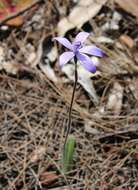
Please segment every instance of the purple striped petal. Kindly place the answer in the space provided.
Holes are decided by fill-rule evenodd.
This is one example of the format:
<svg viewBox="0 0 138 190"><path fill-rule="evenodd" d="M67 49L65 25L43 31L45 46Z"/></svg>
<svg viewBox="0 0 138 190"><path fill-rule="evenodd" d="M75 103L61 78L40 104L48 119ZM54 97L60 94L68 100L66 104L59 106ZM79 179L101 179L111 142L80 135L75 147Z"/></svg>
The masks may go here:
<svg viewBox="0 0 138 190"><path fill-rule="evenodd" d="M56 37L52 39L55 40L56 40L64 46L69 49L72 50L72 46L71 42L67 39L63 37Z"/></svg>
<svg viewBox="0 0 138 190"><path fill-rule="evenodd" d="M74 53L72 52L64 52L64 53L60 55L59 59L59 63L61 67L62 66L69 62L74 56Z"/></svg>
<svg viewBox="0 0 138 190"><path fill-rule="evenodd" d="M83 48L79 49L79 52L88 54L93 56L102 57L103 57L103 53L104 54L102 50L99 48L93 45L94 46L89 46L81 47Z"/></svg>
<svg viewBox="0 0 138 190"><path fill-rule="evenodd" d="M81 53L77 53L76 57L77 55L77 59L79 59L83 64L84 68L90 72L95 73L96 71L96 67L89 57L86 55Z"/></svg>
<svg viewBox="0 0 138 190"><path fill-rule="evenodd" d="M75 42L79 41L79 42L83 43L89 35L89 33L85 32L80 32L75 38Z"/></svg>

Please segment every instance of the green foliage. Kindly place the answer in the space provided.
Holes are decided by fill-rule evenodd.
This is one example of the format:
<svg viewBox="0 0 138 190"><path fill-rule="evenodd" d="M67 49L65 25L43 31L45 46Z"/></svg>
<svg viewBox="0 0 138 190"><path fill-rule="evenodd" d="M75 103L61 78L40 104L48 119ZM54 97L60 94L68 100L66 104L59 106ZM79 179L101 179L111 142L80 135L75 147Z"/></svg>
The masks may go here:
<svg viewBox="0 0 138 190"><path fill-rule="evenodd" d="M73 159L75 147L76 141L74 137L75 136L69 135L67 139L66 143L64 147L63 153L62 164L62 170L64 174L65 174L71 170L73 165Z"/></svg>

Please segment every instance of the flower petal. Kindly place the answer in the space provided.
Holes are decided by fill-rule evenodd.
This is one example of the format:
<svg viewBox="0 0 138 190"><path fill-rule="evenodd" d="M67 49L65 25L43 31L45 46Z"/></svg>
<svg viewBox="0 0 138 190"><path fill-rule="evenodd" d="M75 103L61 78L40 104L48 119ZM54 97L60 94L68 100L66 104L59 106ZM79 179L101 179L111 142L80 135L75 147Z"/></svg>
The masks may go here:
<svg viewBox="0 0 138 190"><path fill-rule="evenodd" d="M69 49L72 50L72 46L71 42L67 39L63 37L56 37L52 39L55 40L56 40L64 46Z"/></svg>
<svg viewBox="0 0 138 190"><path fill-rule="evenodd" d="M68 62L74 57L74 53L72 52L64 52L64 53L60 55L59 59L59 63L61 67L62 66L66 64Z"/></svg>
<svg viewBox="0 0 138 190"><path fill-rule="evenodd" d="M89 54L93 56L102 57L103 57L104 54L102 50L99 48L93 45L94 46L89 46L81 47L83 48L79 49L79 52Z"/></svg>
<svg viewBox="0 0 138 190"><path fill-rule="evenodd" d="M77 60L78 58L83 64L84 68L90 72L95 73L96 71L96 67L89 57L86 55L78 52L76 56L77 56Z"/></svg>
<svg viewBox="0 0 138 190"><path fill-rule="evenodd" d="M89 33L85 32L80 32L75 38L75 42L80 41L82 44L84 42L89 35Z"/></svg>

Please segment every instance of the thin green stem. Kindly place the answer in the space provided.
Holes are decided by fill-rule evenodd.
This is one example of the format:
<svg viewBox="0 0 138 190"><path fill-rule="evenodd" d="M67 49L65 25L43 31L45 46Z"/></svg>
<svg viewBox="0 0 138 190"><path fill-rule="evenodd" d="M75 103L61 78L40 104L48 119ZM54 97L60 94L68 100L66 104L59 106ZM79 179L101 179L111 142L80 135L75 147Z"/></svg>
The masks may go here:
<svg viewBox="0 0 138 190"><path fill-rule="evenodd" d="M65 147L69 133L70 133L71 125L71 120L72 120L71 116L72 112L72 108L74 100L75 92L78 79L77 64L77 59L75 55L74 59L75 65L75 80L73 89L71 101L69 110L68 121L67 129L64 143L64 150L65 148Z"/></svg>

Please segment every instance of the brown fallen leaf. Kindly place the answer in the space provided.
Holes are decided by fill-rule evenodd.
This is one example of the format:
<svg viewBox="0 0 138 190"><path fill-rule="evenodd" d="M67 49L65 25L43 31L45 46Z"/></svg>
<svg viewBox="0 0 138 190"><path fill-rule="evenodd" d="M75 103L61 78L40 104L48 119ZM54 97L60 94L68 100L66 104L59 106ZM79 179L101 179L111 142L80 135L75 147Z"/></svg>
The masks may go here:
<svg viewBox="0 0 138 190"><path fill-rule="evenodd" d="M122 44L126 46L131 49L136 45L135 42L130 36L124 34L120 36L119 40L121 43Z"/></svg>
<svg viewBox="0 0 138 190"><path fill-rule="evenodd" d="M138 17L138 0L115 0L116 3L123 9L127 12L133 15L134 16Z"/></svg>
<svg viewBox="0 0 138 190"><path fill-rule="evenodd" d="M58 177L56 173L52 172L45 172L41 174L40 175L40 182L45 185L49 185L54 182L57 181Z"/></svg>
<svg viewBox="0 0 138 190"><path fill-rule="evenodd" d="M24 16L20 15L17 15L20 13L25 10L29 8L33 8L37 7L37 1L31 0L19 0L15 2L14 2L10 0L1 0L0 5L0 22L2 22L8 18L10 20L6 21L7 26L8 25L13 26L19 26L23 24L24 20ZM13 18L12 18L15 14L16 16ZM34 12L35 12L35 9L34 8ZM34 4L34 7L33 6Z"/></svg>

